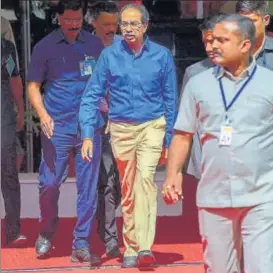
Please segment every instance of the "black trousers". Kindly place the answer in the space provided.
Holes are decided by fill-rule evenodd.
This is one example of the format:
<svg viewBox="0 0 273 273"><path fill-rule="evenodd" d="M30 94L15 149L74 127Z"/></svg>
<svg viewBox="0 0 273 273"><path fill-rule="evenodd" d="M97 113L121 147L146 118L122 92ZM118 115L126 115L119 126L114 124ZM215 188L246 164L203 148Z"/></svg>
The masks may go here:
<svg viewBox="0 0 273 273"><path fill-rule="evenodd" d="M106 249L106 253L110 251L114 246L118 245L118 237L116 221L116 210L120 204L121 198L121 191L118 172L114 156L111 148L110 139L109 135L102 134L102 153L99 176L98 187L98 206L97 211L98 229L98 233L101 239L105 243Z"/></svg>
<svg viewBox="0 0 273 273"><path fill-rule="evenodd" d="M4 201L5 213L5 226L7 241L11 241L15 239L19 235L20 231L20 219L21 201L20 186L16 164L16 142L15 125L7 126L1 128L1 189Z"/></svg>

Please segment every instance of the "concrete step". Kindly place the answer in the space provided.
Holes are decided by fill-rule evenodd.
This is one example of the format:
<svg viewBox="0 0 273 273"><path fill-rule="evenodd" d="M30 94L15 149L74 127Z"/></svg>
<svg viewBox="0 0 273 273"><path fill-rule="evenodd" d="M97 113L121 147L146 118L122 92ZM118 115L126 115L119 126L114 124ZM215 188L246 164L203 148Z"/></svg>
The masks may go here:
<svg viewBox="0 0 273 273"><path fill-rule="evenodd" d="M39 218L39 210L38 187L38 173L20 173L19 178L21 186L21 218ZM59 217L76 217L76 200L77 194L75 182L75 177L69 177L65 183L61 186L59 204ZM158 187L158 216L178 216L182 214L182 207L181 202L171 206L167 206L164 202L161 196L161 188L165 178L165 174L164 170L158 170L155 176L155 182ZM1 219L5 216L2 196L1 194L0 199L1 206L0 207ZM120 206L117 210L117 216L121 216L121 211Z"/></svg>

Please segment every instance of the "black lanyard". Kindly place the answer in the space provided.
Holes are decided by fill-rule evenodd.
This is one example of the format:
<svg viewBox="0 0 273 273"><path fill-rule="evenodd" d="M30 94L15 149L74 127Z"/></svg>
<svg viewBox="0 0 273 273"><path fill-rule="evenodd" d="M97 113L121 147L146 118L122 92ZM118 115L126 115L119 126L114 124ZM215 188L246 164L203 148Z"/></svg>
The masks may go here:
<svg viewBox="0 0 273 273"><path fill-rule="evenodd" d="M221 77L219 80L219 83L222 99L225 109L226 113L226 120L227 118L227 113L228 111L233 105L239 97L243 91L244 89L253 77L257 69L257 65L256 65L251 74L242 86L235 95L229 104L227 104L227 103L223 86Z"/></svg>

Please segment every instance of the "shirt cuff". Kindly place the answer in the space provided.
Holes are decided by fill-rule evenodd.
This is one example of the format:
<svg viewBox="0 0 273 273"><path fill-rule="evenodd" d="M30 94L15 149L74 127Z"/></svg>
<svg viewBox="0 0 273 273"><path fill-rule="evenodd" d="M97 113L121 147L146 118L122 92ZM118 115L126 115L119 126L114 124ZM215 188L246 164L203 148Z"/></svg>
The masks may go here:
<svg viewBox="0 0 273 273"><path fill-rule="evenodd" d="M86 128L84 128L81 132L81 138L83 139L88 138L93 139L94 137L94 128L90 127Z"/></svg>
<svg viewBox="0 0 273 273"><path fill-rule="evenodd" d="M169 148L169 146L170 146L173 135L173 129L172 132L166 132L164 142L164 146L165 148Z"/></svg>

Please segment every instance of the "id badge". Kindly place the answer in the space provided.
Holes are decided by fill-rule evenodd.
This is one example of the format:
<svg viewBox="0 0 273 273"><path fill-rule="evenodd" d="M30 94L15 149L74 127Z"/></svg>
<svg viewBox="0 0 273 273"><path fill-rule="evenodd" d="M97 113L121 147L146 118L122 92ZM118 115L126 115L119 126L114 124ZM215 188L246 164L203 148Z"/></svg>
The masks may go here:
<svg viewBox="0 0 273 273"><path fill-rule="evenodd" d="M221 126L220 137L219 141L219 145L224 146L230 146L232 142L232 134L233 130L231 126Z"/></svg>
<svg viewBox="0 0 273 273"><path fill-rule="evenodd" d="M95 65L95 60L93 59L86 58L84 61L80 62L80 68L81 76L91 76L93 72L93 69Z"/></svg>

